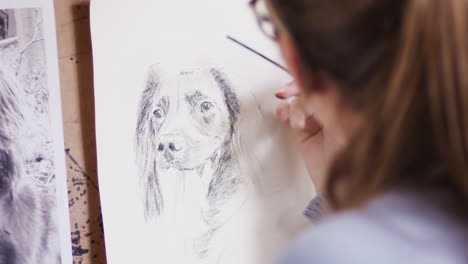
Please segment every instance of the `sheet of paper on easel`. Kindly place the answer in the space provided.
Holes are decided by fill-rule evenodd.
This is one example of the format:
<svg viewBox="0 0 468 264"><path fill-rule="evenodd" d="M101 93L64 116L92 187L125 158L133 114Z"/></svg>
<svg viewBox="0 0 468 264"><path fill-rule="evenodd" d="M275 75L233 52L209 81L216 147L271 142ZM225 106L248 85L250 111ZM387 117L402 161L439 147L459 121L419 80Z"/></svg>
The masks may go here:
<svg viewBox="0 0 468 264"><path fill-rule="evenodd" d="M225 37L232 36L276 61L282 63L275 44L261 34L246 1L212 0L174 0L170 1L154 0L101 0L92 2L91 15L95 76L96 118L99 174L107 254L109 263L271 263L292 237L306 225L302 212L313 195L313 187L286 127L273 116L278 102L274 97L274 89L290 80L290 76L281 69Z"/></svg>
<svg viewBox="0 0 468 264"><path fill-rule="evenodd" d="M52 0L1 0L0 5L0 214L0 263L39 263L55 264L72 262L72 255L67 188L67 178L65 166L59 75L54 13Z"/></svg>

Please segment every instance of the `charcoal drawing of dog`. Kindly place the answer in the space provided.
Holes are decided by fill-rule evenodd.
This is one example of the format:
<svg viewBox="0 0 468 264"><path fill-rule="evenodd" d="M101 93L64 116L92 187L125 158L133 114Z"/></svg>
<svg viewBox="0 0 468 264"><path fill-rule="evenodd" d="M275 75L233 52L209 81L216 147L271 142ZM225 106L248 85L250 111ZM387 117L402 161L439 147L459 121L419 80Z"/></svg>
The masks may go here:
<svg viewBox="0 0 468 264"><path fill-rule="evenodd" d="M25 120L21 92L14 79L0 69L0 215L0 264L53 264L61 262L60 257L54 213L54 201L50 195L38 188L33 181L25 176L23 167L22 148L20 143L19 132Z"/></svg>
<svg viewBox="0 0 468 264"><path fill-rule="evenodd" d="M204 194L207 204L203 208L203 220L214 230L218 224L216 220L217 216L222 213L225 206L236 194L243 181L236 172L236 149L237 124L240 112L240 106L236 93L229 83L224 73L213 67L178 71L169 77L160 71L157 66L152 66L148 72L144 90L141 96L139 107L136 134L137 160L140 171L140 177L144 191L145 215L147 219L157 217L165 211L165 198L161 189L161 181L168 170L191 171L197 175L204 187Z"/></svg>

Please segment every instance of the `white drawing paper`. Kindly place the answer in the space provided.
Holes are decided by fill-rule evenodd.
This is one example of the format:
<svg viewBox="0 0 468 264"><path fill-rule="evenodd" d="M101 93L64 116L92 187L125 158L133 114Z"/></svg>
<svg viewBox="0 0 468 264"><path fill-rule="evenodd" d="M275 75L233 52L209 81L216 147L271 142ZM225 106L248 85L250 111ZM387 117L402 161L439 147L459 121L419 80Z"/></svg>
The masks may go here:
<svg viewBox="0 0 468 264"><path fill-rule="evenodd" d="M29 0L0 1L0 212L2 216L0 222L0 263L31 263L46 264L71 263L71 246L66 178L58 69L58 60L53 5L53 1Z"/></svg>
<svg viewBox="0 0 468 264"><path fill-rule="evenodd" d="M307 225L302 213L313 194L313 187L287 128L274 115L278 102L274 97L274 89L290 80L290 76L281 69L229 39L228 35L250 46L276 61L282 62L275 44L261 34L246 1L212 0L191 1L187 0L164 1L160 0L97 0L92 2L91 15L95 77L96 117L99 177L108 263L272 263L294 235Z"/></svg>

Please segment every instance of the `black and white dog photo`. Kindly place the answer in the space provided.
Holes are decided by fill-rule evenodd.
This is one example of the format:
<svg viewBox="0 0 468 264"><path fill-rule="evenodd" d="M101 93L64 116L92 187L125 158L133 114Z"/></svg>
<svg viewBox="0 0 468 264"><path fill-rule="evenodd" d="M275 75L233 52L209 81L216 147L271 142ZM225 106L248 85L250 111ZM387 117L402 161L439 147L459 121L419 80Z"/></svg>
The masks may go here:
<svg viewBox="0 0 468 264"><path fill-rule="evenodd" d="M35 181L34 177L25 174L24 160L20 135L22 127L25 121L23 113L24 105L22 105L20 88L2 72L0 72L0 212L1 216L0 221L0 264L47 263L60 263L60 255L57 238L56 224L54 220L54 197L47 192L41 184Z"/></svg>
<svg viewBox="0 0 468 264"><path fill-rule="evenodd" d="M60 242L58 228L55 181L56 177L53 146L54 142L51 135L48 101L48 91L45 47L42 24L42 10L36 8L24 9L0 9L0 216L0 264L61 264Z"/></svg>

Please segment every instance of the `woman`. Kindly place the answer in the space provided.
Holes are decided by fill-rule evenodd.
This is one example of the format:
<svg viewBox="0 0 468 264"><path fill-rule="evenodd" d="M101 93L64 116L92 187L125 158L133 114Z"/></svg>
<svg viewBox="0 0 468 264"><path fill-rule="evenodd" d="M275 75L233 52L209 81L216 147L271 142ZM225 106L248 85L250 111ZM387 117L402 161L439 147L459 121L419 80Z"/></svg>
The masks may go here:
<svg viewBox="0 0 468 264"><path fill-rule="evenodd" d="M284 104L278 108L278 116L298 132L306 163L319 192L325 194L331 213L297 238L280 262L289 264L304 263L468 263L468 217L468 0L266 0L268 15L257 13L262 29L278 43L296 83L285 87L276 95L281 98L296 98L291 104ZM252 5L258 10L258 2L253 0Z"/></svg>

